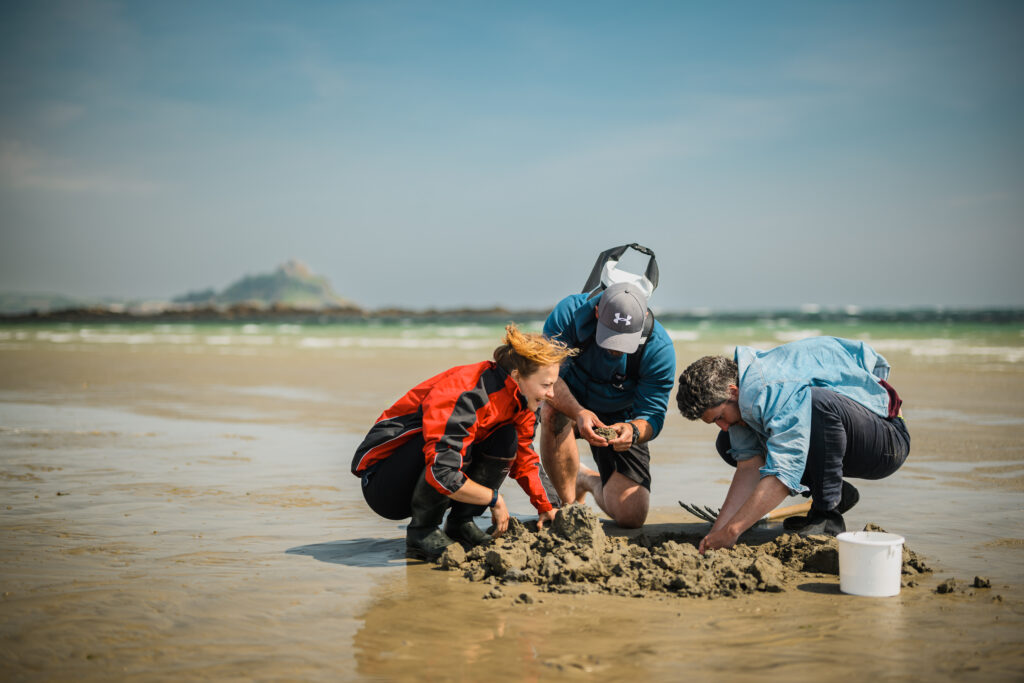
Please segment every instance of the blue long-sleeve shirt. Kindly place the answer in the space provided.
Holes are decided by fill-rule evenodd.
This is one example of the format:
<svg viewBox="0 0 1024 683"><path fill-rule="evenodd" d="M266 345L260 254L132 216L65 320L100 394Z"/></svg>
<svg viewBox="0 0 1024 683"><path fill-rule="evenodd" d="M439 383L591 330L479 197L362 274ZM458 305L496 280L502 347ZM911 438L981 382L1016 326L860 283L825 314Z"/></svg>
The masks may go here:
<svg viewBox="0 0 1024 683"><path fill-rule="evenodd" d="M587 293L567 296L557 304L546 320L543 331L547 337L560 340L572 347L587 347L579 355L562 363L561 376L577 400L586 408L598 413L626 414L625 419L643 419L649 423L653 431L652 440L662 429L675 376L675 353L671 338L659 322L655 321L638 369L638 378L615 382L616 375L625 376L628 356L622 355L616 358L593 342L597 321L594 312L599 298L588 299ZM588 338L592 343L586 345Z"/></svg>
<svg viewBox="0 0 1024 683"><path fill-rule="evenodd" d="M745 460L756 455L765 455L765 465L759 470L762 476L776 476L794 495L804 490L800 482L807 462L811 422L811 387L824 387L853 400L884 418L888 416L889 394L879 382L888 378L890 367L886 359L863 342L831 337L818 337L790 343L766 351L740 346L734 351L739 375L739 412L746 425L735 425L730 428L731 454L736 460Z"/></svg>

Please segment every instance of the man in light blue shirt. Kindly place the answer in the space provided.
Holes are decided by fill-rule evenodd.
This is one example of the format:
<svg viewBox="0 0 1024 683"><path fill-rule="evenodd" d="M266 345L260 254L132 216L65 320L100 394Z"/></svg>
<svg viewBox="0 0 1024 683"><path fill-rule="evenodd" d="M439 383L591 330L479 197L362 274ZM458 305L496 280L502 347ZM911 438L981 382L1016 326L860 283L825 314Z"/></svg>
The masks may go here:
<svg viewBox="0 0 1024 683"><path fill-rule="evenodd" d="M910 438L900 412L901 400L888 383L889 363L866 343L831 337L818 337L791 343L766 351L737 346L734 359L710 355L695 362L680 375L677 404L684 417L717 425L721 430L717 445L722 458L737 468L721 511L709 534L701 541L701 550L733 546L739 535L790 495L810 493L813 503L808 517L789 520L786 527L804 534L836 535L846 529L842 514L858 501L857 491L843 477L878 479L891 475L903 464L909 452Z"/></svg>

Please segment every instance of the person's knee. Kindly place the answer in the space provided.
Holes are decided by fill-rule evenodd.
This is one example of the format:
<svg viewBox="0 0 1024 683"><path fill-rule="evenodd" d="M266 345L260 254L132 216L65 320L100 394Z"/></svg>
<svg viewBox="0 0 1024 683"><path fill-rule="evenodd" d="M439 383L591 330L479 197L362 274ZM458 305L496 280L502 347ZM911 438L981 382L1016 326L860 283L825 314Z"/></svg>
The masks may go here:
<svg viewBox="0 0 1024 683"><path fill-rule="evenodd" d="M541 408L541 423L543 428L556 436L561 436L569 426L571 422L569 417L544 402Z"/></svg>
<svg viewBox="0 0 1024 683"><path fill-rule="evenodd" d="M639 528L645 523L649 508L649 492L644 487L616 472L605 486L603 492L604 502L610 508L606 510L618 527L630 529Z"/></svg>
<svg viewBox="0 0 1024 683"><path fill-rule="evenodd" d="M613 516L613 520L618 527L626 529L637 529L642 527L646 521L647 511L646 507L642 510L631 509L627 511L623 511L618 514Z"/></svg>

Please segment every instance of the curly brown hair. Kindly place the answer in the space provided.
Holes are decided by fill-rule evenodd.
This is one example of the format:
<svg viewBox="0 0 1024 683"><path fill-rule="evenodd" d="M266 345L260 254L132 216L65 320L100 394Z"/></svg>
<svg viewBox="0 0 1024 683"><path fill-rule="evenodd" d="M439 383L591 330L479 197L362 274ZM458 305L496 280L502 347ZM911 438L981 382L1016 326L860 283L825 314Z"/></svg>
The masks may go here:
<svg viewBox="0 0 1024 683"><path fill-rule="evenodd" d="M506 333L503 344L494 350L493 357L497 364L510 373L515 369L524 377L532 374L542 367L559 364L566 358L577 354L578 350L567 346L564 342L547 338L543 334L521 332L514 323L505 327Z"/></svg>
<svg viewBox="0 0 1024 683"><path fill-rule="evenodd" d="M725 402L730 399L729 385L738 385L738 367L735 361L723 356L705 356L694 362L680 375L677 394L677 405L682 415L689 420L699 420L704 412Z"/></svg>

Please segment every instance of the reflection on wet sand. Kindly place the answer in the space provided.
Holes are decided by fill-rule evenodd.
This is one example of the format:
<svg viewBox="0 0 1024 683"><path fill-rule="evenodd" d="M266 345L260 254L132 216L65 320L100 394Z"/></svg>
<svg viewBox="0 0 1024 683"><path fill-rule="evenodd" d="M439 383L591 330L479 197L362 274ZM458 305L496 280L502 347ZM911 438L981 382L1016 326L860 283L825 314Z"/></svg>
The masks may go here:
<svg viewBox="0 0 1024 683"><path fill-rule="evenodd" d="M462 579L421 564L410 564L401 578L389 581L377 588L372 606L361 616L362 624L354 639L358 671L365 676L394 680L413 678L449 678L457 680L475 680L491 677L530 681L560 671L605 672L608 666L599 658L568 647L572 633L558 633L559 621L554 615L555 600L541 595L532 587L524 587L520 592L534 595L535 604L510 606L514 598L500 601L482 600L480 587L467 585ZM549 655L552 645L566 651Z"/></svg>
<svg viewBox="0 0 1024 683"><path fill-rule="evenodd" d="M647 679L811 680L881 678L1019 680L1024 667L1024 585L1020 549L1024 533L1018 481L1024 456L1024 371L1007 365L934 364L912 356L893 357L915 442L906 469L888 480L865 483L860 504L847 516L851 528L872 521L903 535L937 572L895 598L871 599L840 595L833 580L812 579L784 593L715 600L548 594L534 586L502 585L502 597L484 599L495 587L404 559L404 524L370 516L348 467L349 454L380 409L407 388L409 379L479 357L479 349L366 352L340 348L301 352L253 346L256 355L222 355L153 345L132 351L28 342L0 354L0 669L6 678L47 680L186 679L394 680L447 678L476 680ZM719 506L729 479L704 429L670 417L654 451L651 529L679 527L692 534L703 526L678 508L678 499ZM969 583L976 573L990 576L993 588L936 596L934 586L952 575ZM681 359L722 350L683 340L676 345ZM532 508L512 487L508 494L511 511L526 514Z"/></svg>
<svg viewBox="0 0 1024 683"><path fill-rule="evenodd" d="M425 679L475 680L491 677L522 681L576 678L671 680L725 676L734 681L763 676L767 671L781 679L797 681L850 678L916 679L984 672L988 680L1015 679L1024 663L1018 639L1024 617L1020 609L979 596L962 596L941 604L930 591L905 591L893 599L865 599L841 594L834 583L809 583L786 595L754 595L735 600L637 599L606 596L577 597L542 593L531 587L505 589L505 599L484 599L490 587L466 583L456 576L421 565L410 565L404 573L380 584L353 640L360 675L388 680ZM529 592L535 601L529 605L516 599L519 592ZM979 630L986 632L984 643L977 639ZM963 638L974 641L970 648L963 647Z"/></svg>

